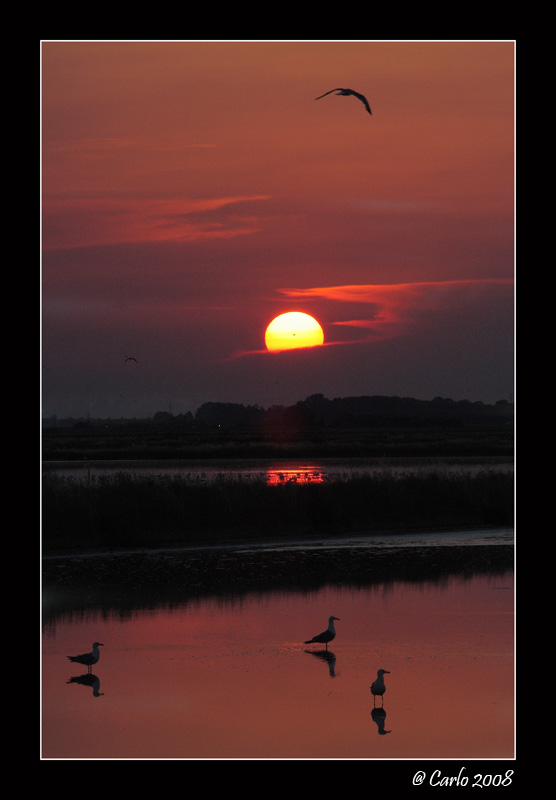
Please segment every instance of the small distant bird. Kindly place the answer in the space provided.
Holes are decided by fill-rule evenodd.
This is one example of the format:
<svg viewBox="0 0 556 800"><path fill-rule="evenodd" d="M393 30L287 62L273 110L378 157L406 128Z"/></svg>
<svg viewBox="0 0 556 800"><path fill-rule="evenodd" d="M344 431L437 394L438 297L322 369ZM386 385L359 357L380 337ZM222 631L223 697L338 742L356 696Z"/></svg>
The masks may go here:
<svg viewBox="0 0 556 800"><path fill-rule="evenodd" d="M99 646L104 646L102 643L94 642L92 648L92 652L75 656L69 656L67 657L70 661L84 665L88 667L88 672L90 672L92 666L98 662L100 655Z"/></svg>
<svg viewBox="0 0 556 800"><path fill-rule="evenodd" d="M328 629L325 631L315 636L310 640L305 641L306 644L311 643L324 643L328 648L328 643L332 641L336 637L336 632L334 626L334 621L340 619L330 615Z"/></svg>
<svg viewBox="0 0 556 800"><path fill-rule="evenodd" d="M137 363L137 360L133 357L126 357L124 360L124 362L130 361L131 360Z"/></svg>
<svg viewBox="0 0 556 800"><path fill-rule="evenodd" d="M344 88L337 88L330 91L314 99L316 100L328 95L334 92L341 96L347 96L352 95L359 99L364 105L369 114L372 115L371 109L367 100L365 96L353 90Z"/></svg>
<svg viewBox="0 0 556 800"><path fill-rule="evenodd" d="M370 689L373 695L375 704L377 695L382 697L382 703L383 701L383 696L386 690L384 679L384 674L390 674L389 671L383 669L379 669L377 673L377 678L371 685Z"/></svg>

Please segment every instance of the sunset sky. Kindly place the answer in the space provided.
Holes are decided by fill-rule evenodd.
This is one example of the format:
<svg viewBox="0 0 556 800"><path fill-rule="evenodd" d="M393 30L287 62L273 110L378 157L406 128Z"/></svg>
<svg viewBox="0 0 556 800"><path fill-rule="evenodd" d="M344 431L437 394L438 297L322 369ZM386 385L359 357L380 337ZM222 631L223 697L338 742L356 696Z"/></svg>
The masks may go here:
<svg viewBox="0 0 556 800"><path fill-rule="evenodd" d="M44 416L143 417L160 411L193 412L206 401L288 406L318 391L329 398L372 394L479 401L513 400L514 306L514 42L510 41L84 41L42 41L42 395ZM298 310L316 318L324 330L324 346L269 353L264 331L275 316ZM373 115L353 96L321 95L336 87L349 87L367 96Z"/></svg>

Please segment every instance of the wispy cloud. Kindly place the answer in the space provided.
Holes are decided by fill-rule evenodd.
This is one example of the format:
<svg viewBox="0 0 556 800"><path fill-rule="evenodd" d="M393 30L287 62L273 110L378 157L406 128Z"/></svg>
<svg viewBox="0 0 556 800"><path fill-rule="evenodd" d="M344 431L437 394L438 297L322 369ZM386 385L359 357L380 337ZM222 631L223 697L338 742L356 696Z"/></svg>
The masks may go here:
<svg viewBox="0 0 556 800"><path fill-rule="evenodd" d="M333 320L332 325L364 329L367 335L367 340L390 338L401 334L412 324L427 318L436 311L442 310L449 302L455 301L459 295L468 299L473 292L482 291L494 287L513 287L513 279L463 279L461 280L435 281L393 284L365 284L345 285L299 289L280 289L279 292L289 297L299 299L323 299L345 304L358 303L365 309L365 315L354 319L347 312L344 318Z"/></svg>
<svg viewBox="0 0 556 800"><path fill-rule="evenodd" d="M70 156L75 155L81 159L111 158L119 156L124 151L133 155L139 152L168 152L173 153L195 149L213 149L219 146L214 142L189 142L169 143L153 142L146 138L114 137L97 137L93 138L72 139L61 142L44 143L44 154L49 157L59 155Z"/></svg>
<svg viewBox="0 0 556 800"><path fill-rule="evenodd" d="M305 288L289 288L276 291L294 300L305 300L304 308L313 313L310 300L333 301L345 310L345 316L328 321L318 318L325 329L324 347L335 347L376 342L404 335L417 325L434 325L439 312L449 313L457 307L473 302L473 298L477 293L484 294L498 289L511 290L515 282L511 279L462 279L458 280L391 284L358 284ZM271 353L266 348L237 351L220 360L229 361L248 356L259 355L280 356L280 353ZM359 333L348 338L336 339L330 337L329 326L359 329ZM364 311L364 315L354 318L349 314L350 304L358 304L358 312ZM292 350L291 353L300 353L304 350Z"/></svg>
<svg viewBox="0 0 556 800"><path fill-rule="evenodd" d="M43 246L47 249L79 247L123 243L181 241L195 241L204 239L227 238L253 234L262 229L262 216L239 213L235 207L232 213L226 208L246 204L260 203L270 198L266 195L251 195L207 198L203 199L101 198L90 197L82 199L48 199L43 205Z"/></svg>

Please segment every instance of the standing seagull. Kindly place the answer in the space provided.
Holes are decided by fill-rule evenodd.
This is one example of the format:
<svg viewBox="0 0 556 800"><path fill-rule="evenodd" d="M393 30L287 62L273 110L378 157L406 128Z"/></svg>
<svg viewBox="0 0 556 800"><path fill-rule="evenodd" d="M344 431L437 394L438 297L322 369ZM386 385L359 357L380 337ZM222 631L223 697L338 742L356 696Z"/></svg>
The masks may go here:
<svg viewBox="0 0 556 800"><path fill-rule="evenodd" d="M353 90L344 88L337 88L330 91L314 99L316 100L335 92L338 94L336 95L347 96L352 95L359 99L364 105L369 114L372 115L371 109L367 100L365 96Z"/></svg>
<svg viewBox="0 0 556 800"><path fill-rule="evenodd" d="M374 703L376 702L376 697L377 695L381 696L383 704L383 696L386 690L384 679L384 674L390 674L389 671L383 669L379 669L377 673L377 678L371 685L370 689L373 695Z"/></svg>
<svg viewBox="0 0 556 800"><path fill-rule="evenodd" d="M329 622L328 629L325 631L315 636L310 640L305 641L306 644L311 643L324 643L328 648L328 643L334 639L336 634L334 626L334 620L340 620L334 616L329 616Z"/></svg>
<svg viewBox="0 0 556 800"><path fill-rule="evenodd" d="M71 662L75 662L84 665L88 667L88 672L91 673L91 667L98 662L100 655L99 646L104 646L103 644L98 642L94 642L92 652L80 655L67 657Z"/></svg>

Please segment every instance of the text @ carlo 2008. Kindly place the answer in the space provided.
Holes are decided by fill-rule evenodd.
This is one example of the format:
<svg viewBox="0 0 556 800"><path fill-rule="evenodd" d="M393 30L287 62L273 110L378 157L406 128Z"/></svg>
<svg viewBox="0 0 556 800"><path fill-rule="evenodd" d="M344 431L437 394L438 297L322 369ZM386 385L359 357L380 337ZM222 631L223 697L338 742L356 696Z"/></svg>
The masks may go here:
<svg viewBox="0 0 556 800"><path fill-rule="evenodd" d="M456 775L444 775L441 770L436 769L428 775L425 771L419 770L414 774L412 782L414 786L427 785L435 787L447 787L452 786L476 788L498 787L507 787L512 785L514 770L510 769L496 774L478 773L471 775L466 775L466 768L462 767Z"/></svg>

